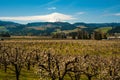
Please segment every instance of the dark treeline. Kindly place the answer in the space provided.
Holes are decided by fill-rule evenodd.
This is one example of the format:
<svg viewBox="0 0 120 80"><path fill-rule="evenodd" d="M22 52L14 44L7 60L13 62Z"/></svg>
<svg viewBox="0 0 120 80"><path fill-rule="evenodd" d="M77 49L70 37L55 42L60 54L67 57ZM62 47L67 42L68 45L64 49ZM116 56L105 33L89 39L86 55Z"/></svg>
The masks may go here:
<svg viewBox="0 0 120 80"><path fill-rule="evenodd" d="M53 34L52 37L53 38L66 39L68 37L72 37L72 39L87 39L98 40L107 39L107 33L104 33L99 31L95 31L91 33L87 33L89 32L82 30L80 30L76 32L72 32L68 34L64 33L64 32Z"/></svg>

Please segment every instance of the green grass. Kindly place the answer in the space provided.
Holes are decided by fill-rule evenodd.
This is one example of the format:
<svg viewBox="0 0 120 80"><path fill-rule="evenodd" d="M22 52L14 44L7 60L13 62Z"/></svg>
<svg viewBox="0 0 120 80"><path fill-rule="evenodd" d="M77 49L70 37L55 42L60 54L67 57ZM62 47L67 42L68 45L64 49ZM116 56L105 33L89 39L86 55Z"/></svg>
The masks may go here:
<svg viewBox="0 0 120 80"><path fill-rule="evenodd" d="M78 31L77 27L76 29L70 30L65 30L62 32L66 33L77 32Z"/></svg>
<svg viewBox="0 0 120 80"><path fill-rule="evenodd" d="M106 33L111 30L112 30L112 27L101 27L103 28L99 28L95 29L95 31L99 31L105 33Z"/></svg>
<svg viewBox="0 0 120 80"><path fill-rule="evenodd" d="M20 76L20 80L39 80L39 76L35 73L34 72L33 70L28 71L24 69L24 71L23 69ZM2 71L0 68L0 80L16 80L15 74L14 71L8 70L7 70L6 74L3 69Z"/></svg>
<svg viewBox="0 0 120 80"><path fill-rule="evenodd" d="M8 31L4 26L0 26L0 31Z"/></svg>
<svg viewBox="0 0 120 80"><path fill-rule="evenodd" d="M22 72L20 76L20 80L40 80L39 75L35 74L33 70L29 71L26 71L25 69L23 70L22 71ZM0 68L0 80L16 80L15 73L14 72L9 70L5 73L3 69L2 71ZM86 76L84 75L82 75L81 78L81 80L87 80ZM65 80L70 80L70 78L67 74L65 77ZM46 80L45 78L44 80ZM51 80L50 78L49 80ZM42 80L43 80L43 79L42 78ZM47 80L48 80L48 79L47 78Z"/></svg>
<svg viewBox="0 0 120 80"><path fill-rule="evenodd" d="M61 33L62 32L67 34L73 32L77 32L78 31L77 27L76 29L70 30L66 30L60 31L62 30L58 29L54 32L53 33L53 34L57 33Z"/></svg>
<svg viewBox="0 0 120 80"><path fill-rule="evenodd" d="M3 72L5 71L0 69L0 80L15 80L15 76L14 73L8 70L8 72L7 73Z"/></svg>

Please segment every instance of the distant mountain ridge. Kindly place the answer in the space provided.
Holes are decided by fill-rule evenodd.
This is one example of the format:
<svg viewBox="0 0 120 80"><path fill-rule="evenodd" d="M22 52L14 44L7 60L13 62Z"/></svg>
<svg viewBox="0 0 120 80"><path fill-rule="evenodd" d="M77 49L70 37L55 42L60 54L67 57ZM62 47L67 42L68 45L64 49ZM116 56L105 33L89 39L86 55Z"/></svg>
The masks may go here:
<svg viewBox="0 0 120 80"><path fill-rule="evenodd" d="M0 21L0 30L1 32L3 28L5 32L5 30L7 31L12 35L50 35L52 33L58 31L56 30L62 31L73 30L77 28L80 28L81 30L85 30L89 32L91 32L95 30L96 29L100 30L98 29L102 27L112 27L112 29L108 32L113 33L113 32L116 33L114 32L120 33L120 23L86 23L78 22L73 24L66 22L36 22L25 24L21 24L13 22L7 21ZM99 29L101 30L103 29Z"/></svg>
<svg viewBox="0 0 120 80"><path fill-rule="evenodd" d="M0 26L11 27L13 27L21 25L21 24L9 21L1 21L0 19Z"/></svg>
<svg viewBox="0 0 120 80"><path fill-rule="evenodd" d="M106 27L110 26L113 27L120 26L120 23L74 23L73 25L77 26L81 26L92 27Z"/></svg>
<svg viewBox="0 0 120 80"><path fill-rule="evenodd" d="M34 23L29 23L25 26L29 26L29 27L33 26L34 28L34 26L39 27L57 27L62 29L60 30L71 30L77 27L67 22L36 22Z"/></svg>

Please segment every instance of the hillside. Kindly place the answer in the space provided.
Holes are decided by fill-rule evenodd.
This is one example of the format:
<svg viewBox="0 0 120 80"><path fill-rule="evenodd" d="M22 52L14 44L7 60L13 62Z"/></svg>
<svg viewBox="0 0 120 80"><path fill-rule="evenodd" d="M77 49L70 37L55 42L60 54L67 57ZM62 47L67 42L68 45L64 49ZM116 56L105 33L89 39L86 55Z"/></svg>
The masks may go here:
<svg viewBox="0 0 120 80"><path fill-rule="evenodd" d="M119 33L120 31L120 23L77 23L71 24L67 22L37 22L25 24L26 25L21 24L8 21L0 21L0 32L9 32L11 36L12 35L16 35L18 36L22 35L20 36L29 35L37 36L40 35L51 35L52 33L61 31L65 33L75 32L79 30L77 29L84 30L90 33L94 31L101 31L107 33L115 33L115 32Z"/></svg>
<svg viewBox="0 0 120 80"><path fill-rule="evenodd" d="M13 27L20 26L21 24L13 22L7 21L0 21L0 26L5 26L6 28Z"/></svg>
<svg viewBox="0 0 120 80"><path fill-rule="evenodd" d="M5 31L5 32L8 31L6 27L4 26L0 26L0 32Z"/></svg>
<svg viewBox="0 0 120 80"><path fill-rule="evenodd" d="M106 33L112 30L112 27L102 27L95 29L95 31L99 31L103 33Z"/></svg>
<svg viewBox="0 0 120 80"><path fill-rule="evenodd" d="M120 26L120 23L75 23L72 25L79 26L84 26L93 28L104 27L109 27L109 26L113 27Z"/></svg>

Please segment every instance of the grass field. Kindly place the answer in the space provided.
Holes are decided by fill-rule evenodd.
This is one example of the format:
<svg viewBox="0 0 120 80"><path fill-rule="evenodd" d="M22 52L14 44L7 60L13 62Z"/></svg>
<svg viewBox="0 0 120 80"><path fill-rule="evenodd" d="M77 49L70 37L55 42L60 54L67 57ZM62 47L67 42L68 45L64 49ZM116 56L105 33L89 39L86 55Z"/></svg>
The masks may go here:
<svg viewBox="0 0 120 80"><path fill-rule="evenodd" d="M0 31L8 31L4 26L0 26Z"/></svg>
<svg viewBox="0 0 120 80"><path fill-rule="evenodd" d="M112 27L103 27L101 28L95 29L95 31L99 31L105 33L106 33L111 30L112 30Z"/></svg>
<svg viewBox="0 0 120 80"><path fill-rule="evenodd" d="M34 71L31 70L31 71L22 70L22 72L20 76L20 80L39 80L39 74L38 76L35 72L34 74ZM0 69L0 80L16 80L15 73L13 71L9 70L6 72L4 72L4 71Z"/></svg>
<svg viewBox="0 0 120 80"><path fill-rule="evenodd" d="M37 51L38 49L38 53L42 54L43 53L48 53L57 54L65 56L72 55L72 56L81 55L85 55L87 54L92 55L113 56L115 55L120 56L120 41L118 40L6 40L4 41L0 41L0 46L1 50L6 49L10 54L15 52L14 51L14 49L19 48L19 50L24 49L25 49L25 53L27 54L31 53L32 56L35 52L34 51L32 55L32 51L36 50ZM20 80L39 80L39 74L36 74L36 67L32 67L31 70L28 71L24 65L23 68L21 71ZM12 66L13 70L9 69L10 68L11 68L11 64L10 67L8 66L8 69L6 73L4 71L4 67L2 63L1 62L0 75L0 80L16 80L15 75L14 69ZM84 76L83 74L80 80L88 80L85 76L84 78L85 74ZM67 74L65 80L72 80L68 77L67 79ZM11 48L7 50L5 46L9 47ZM32 59L34 58L30 58L32 63L33 60ZM93 77L93 79L91 80L95 80L97 79ZM0 51L1 55L2 53L2 51ZM66 60L70 58L69 56ZM19 54L21 51L19 52L18 50ZM12 49L13 51L11 51ZM48 78L46 79L48 80ZM22 65L22 62L21 63Z"/></svg>

